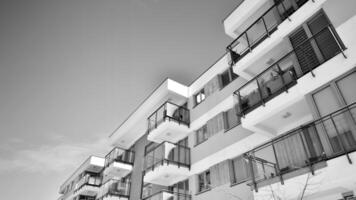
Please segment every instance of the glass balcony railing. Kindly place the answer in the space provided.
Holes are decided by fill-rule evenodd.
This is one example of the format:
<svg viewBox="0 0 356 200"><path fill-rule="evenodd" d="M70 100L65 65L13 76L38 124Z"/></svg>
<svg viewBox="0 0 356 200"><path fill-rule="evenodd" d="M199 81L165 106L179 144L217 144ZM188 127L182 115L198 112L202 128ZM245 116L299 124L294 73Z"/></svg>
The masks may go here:
<svg viewBox="0 0 356 200"><path fill-rule="evenodd" d="M101 186L100 194L98 195L97 196L97 200L102 200L106 197L112 196L117 197L124 197L128 198L130 194L130 189L131 185L130 181L118 180L113 179L109 180Z"/></svg>
<svg viewBox="0 0 356 200"><path fill-rule="evenodd" d="M95 200L95 197L89 196L81 195L77 197L72 200Z"/></svg>
<svg viewBox="0 0 356 200"><path fill-rule="evenodd" d="M116 147L114 149L105 156L105 167L109 166L111 164L114 162L119 162L133 165L134 161L135 152L134 154L134 152L130 150L126 150Z"/></svg>
<svg viewBox="0 0 356 200"><path fill-rule="evenodd" d="M101 185L102 181L101 177L99 175L95 174L85 174L77 183L75 187L74 192L76 192L83 188L84 186L88 186L99 187Z"/></svg>
<svg viewBox="0 0 356 200"><path fill-rule="evenodd" d="M167 101L161 106L152 114L150 116L148 119L148 133L156 128L162 123L166 121L171 121L175 122L179 124L183 124L189 126L190 120L189 110L185 107L177 105L173 103Z"/></svg>
<svg viewBox="0 0 356 200"><path fill-rule="evenodd" d="M250 169L251 183L257 192L258 188L257 184L264 181L277 177L283 182L283 175L297 170L302 168L309 167L313 174L313 165L345 154L351 164L351 160L348 154L356 150L356 102L353 103L330 114L273 139L273 140L262 145L248 152L244 155Z"/></svg>
<svg viewBox="0 0 356 200"><path fill-rule="evenodd" d="M293 50L286 54L280 59L259 74L237 90L234 93L238 99L237 112L240 116L244 116L251 111L267 102L296 84L298 79L313 70L328 60L340 53L343 53L344 48L335 34L332 26L329 25L320 31L294 48Z"/></svg>
<svg viewBox="0 0 356 200"><path fill-rule="evenodd" d="M143 198L141 199L144 200L190 200L192 199L191 196L188 191L184 192L175 192L167 190L162 190L158 192Z"/></svg>
<svg viewBox="0 0 356 200"><path fill-rule="evenodd" d="M293 0L279 0L266 11L255 21L243 32L234 40L227 46L227 51L229 52L231 60L231 65L235 65L240 59L250 52L263 41L267 38L276 30L278 25L282 23L286 19L287 19L297 10L309 0L299 0L296 4L292 3Z"/></svg>
<svg viewBox="0 0 356 200"><path fill-rule="evenodd" d="M165 165L173 165L179 167L185 167L190 168L190 148L183 146L167 142L163 142L150 151L146 153L145 158L145 174L149 171L153 171L160 166Z"/></svg>

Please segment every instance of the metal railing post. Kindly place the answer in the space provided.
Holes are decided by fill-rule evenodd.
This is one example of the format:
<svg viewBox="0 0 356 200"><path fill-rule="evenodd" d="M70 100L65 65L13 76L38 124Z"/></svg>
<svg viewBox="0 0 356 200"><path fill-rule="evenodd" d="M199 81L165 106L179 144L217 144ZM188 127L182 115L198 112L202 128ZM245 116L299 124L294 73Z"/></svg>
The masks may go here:
<svg viewBox="0 0 356 200"><path fill-rule="evenodd" d="M252 48L247 34L247 30L245 33L245 35L246 39L249 51L250 53L252 50Z"/></svg>
<svg viewBox="0 0 356 200"><path fill-rule="evenodd" d="M268 37L270 37L270 34L265 21L264 19L264 15L261 19L262 19L264 26L265 29Z"/></svg>
<svg viewBox="0 0 356 200"><path fill-rule="evenodd" d="M340 51L341 51L342 54L345 59L348 57L346 56L342 47L338 39L334 33L334 32L330 25L329 24L328 29L332 35L338 46Z"/></svg>

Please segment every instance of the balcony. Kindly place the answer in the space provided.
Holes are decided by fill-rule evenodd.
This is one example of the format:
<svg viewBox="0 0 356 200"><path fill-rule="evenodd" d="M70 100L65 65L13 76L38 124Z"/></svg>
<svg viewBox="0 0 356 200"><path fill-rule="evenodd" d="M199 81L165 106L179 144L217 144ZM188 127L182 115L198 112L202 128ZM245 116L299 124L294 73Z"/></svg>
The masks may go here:
<svg viewBox="0 0 356 200"><path fill-rule="evenodd" d="M165 141L176 143L180 140L187 136L189 132L189 127L190 119L189 110L186 108L167 101L157 109L154 113L149 116L148 121L148 140L158 143Z"/></svg>
<svg viewBox="0 0 356 200"><path fill-rule="evenodd" d="M283 45L279 46L279 50L273 51L269 54L279 54L271 56L280 58L237 90L234 93L238 101L237 110L238 114L243 117L242 124L244 127L253 131L265 131L271 133L278 134L290 128L287 126L299 121L303 123L311 119L311 114L305 99L305 95L309 92L305 88L319 88L328 76L318 76L319 73L314 73L324 63L335 57L341 52L346 58L343 52L344 48L340 40L338 39L332 26L328 25L312 36L293 47L287 40ZM325 65L321 70L332 71L337 63ZM308 74L312 77L308 83L301 78ZM280 121L285 121L285 124L275 124ZM283 98L276 98L282 96L283 92ZM324 69L326 67L331 69Z"/></svg>
<svg viewBox="0 0 356 200"><path fill-rule="evenodd" d="M181 192L174 192L167 190L163 190L158 192L143 198L141 199L144 200L190 200L192 199L190 194L187 192L179 193Z"/></svg>
<svg viewBox="0 0 356 200"><path fill-rule="evenodd" d="M124 177L129 174L132 170L134 161L134 155L135 155L133 151L121 149L122 148L115 147L111 152L106 155L105 160L105 168L103 173L106 178L116 177L119 178Z"/></svg>
<svg viewBox="0 0 356 200"><path fill-rule="evenodd" d="M110 179L110 180L103 184L102 185L100 189L100 193L97 196L97 200L107 200L111 199L120 200L127 200L129 199L130 191L130 187L131 185L129 181L125 181L113 179Z"/></svg>
<svg viewBox="0 0 356 200"><path fill-rule="evenodd" d="M163 142L152 150L146 153L145 158L144 183L145 182L160 185L169 186L188 178L190 174L190 150L188 147L182 146L167 142Z"/></svg>
<svg viewBox="0 0 356 200"><path fill-rule="evenodd" d="M315 170L322 168L326 166L326 161L345 155L349 163L352 163L352 158L348 155L356 150L356 102L323 117L277 137L270 141L246 153L245 154L245 159L248 164L250 171L250 177L251 181L249 183L257 192L259 188L278 182L284 183L285 180L310 172L313 174ZM348 167L344 166L345 170Z"/></svg>
<svg viewBox="0 0 356 200"><path fill-rule="evenodd" d="M236 37L227 47L231 60L231 65L235 65L238 61L250 52L262 42L270 36L273 32L277 30L278 25L280 24L290 16L309 0L300 0L297 4L293 5L292 0L279 0L278 2L264 10L266 10L253 22ZM266 1L258 1L262 5L252 5L254 6L261 7L264 2L266 5ZM233 32L241 32L236 30ZM256 10L255 12L260 13Z"/></svg>
<svg viewBox="0 0 356 200"><path fill-rule="evenodd" d="M97 174L92 174L88 173L84 175L77 183L74 190L74 196L80 196L80 195L84 196L88 196L93 197L97 195L99 191L99 188L101 184L101 177Z"/></svg>

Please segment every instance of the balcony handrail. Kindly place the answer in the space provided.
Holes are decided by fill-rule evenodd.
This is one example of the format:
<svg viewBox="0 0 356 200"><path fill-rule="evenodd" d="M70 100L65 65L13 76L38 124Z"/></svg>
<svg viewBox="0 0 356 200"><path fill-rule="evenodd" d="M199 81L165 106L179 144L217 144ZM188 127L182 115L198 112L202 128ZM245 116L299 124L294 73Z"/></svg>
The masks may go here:
<svg viewBox="0 0 356 200"><path fill-rule="evenodd" d="M296 8L293 7L293 10L290 14L289 12L286 8L284 4L285 0L280 0L274 4L250 25L235 39L226 47L227 52L229 53L231 58L231 62L229 63L231 66L235 65L238 61L254 49L257 45L263 41L268 37L276 30L277 30L277 27L287 19L303 5L309 0L306 1L300 5ZM259 37L253 41L250 41L248 34L248 31L254 26L260 22L260 20L262 20L265 32ZM269 27L268 26L265 19L264 18L268 13L274 9L277 9L278 14L280 19L276 19L276 23ZM237 42L241 37L246 36L247 48L241 51L242 52L237 52L233 50L239 43ZM278 6L279 6L282 5L283 13L282 15L278 10ZM316 0L312 0L313 3Z"/></svg>
<svg viewBox="0 0 356 200"><path fill-rule="evenodd" d="M237 37L227 46L227 49L231 49L235 47L232 47L234 43L244 35L245 35L248 30L253 26L259 22L266 14L274 8L276 7L283 2L287 0L282 0L279 2L274 4L268 9L258 18L250 25Z"/></svg>
<svg viewBox="0 0 356 200"><path fill-rule="evenodd" d="M176 143L174 143L167 141L163 141L165 142L162 142L153 148L146 152L145 153L144 157L145 156L151 152L161 147L166 143L171 144L176 146L174 147L179 147L185 149L190 150L190 148L186 146L181 145Z"/></svg>
<svg viewBox="0 0 356 200"><path fill-rule="evenodd" d="M258 23L261 19L263 19L267 13L273 9L278 7L280 5L284 5L281 3L283 3L287 0L280 0L279 2L275 3L268 9L258 18L249 26L235 39L227 46L227 49L231 49L234 47L232 47L234 43L244 35L245 35L247 31L249 31L251 27ZM286 10L285 6L282 6L284 10L285 12ZM281 23L284 21L283 19Z"/></svg>
<svg viewBox="0 0 356 200"><path fill-rule="evenodd" d="M191 198L191 196L190 192L186 193L176 192L165 189L163 189L161 190L156 192L146 197L142 198L142 200L150 199L151 198L155 196L165 192L171 194L175 195L175 194L179 196L184 196L190 198Z"/></svg>
<svg viewBox="0 0 356 200"><path fill-rule="evenodd" d="M239 7L245 0L240 0L242 1L235 6L234 7L227 15L226 13L226 16L222 19L222 23L224 23L225 20Z"/></svg>
<svg viewBox="0 0 356 200"><path fill-rule="evenodd" d="M121 163L133 164L135 157L135 152L132 150L125 149L117 147L114 147L105 157L105 165L106 167L113 163L113 162L118 161L123 162ZM116 158L114 159L110 159L110 161L108 157L117 149L122 150L123 150L123 154L130 154L130 158L127 160L117 160Z"/></svg>
<svg viewBox="0 0 356 200"><path fill-rule="evenodd" d="M258 80L258 78L262 76L263 74L277 65L283 60L287 57L296 52L297 49L299 49L303 48L303 44L304 45L308 42L315 39L315 37L327 30L331 32L333 31L333 27L332 24L328 24L328 25L317 32L307 39L306 39L300 44L295 47L291 51L287 53L275 62L251 79L241 86L236 90L234 92L235 95L238 95L238 92L245 87L251 83ZM337 37L333 34L332 35L334 40L339 44L340 42ZM343 52L343 47L338 45L340 52ZM309 73L313 69L310 69ZM301 76L308 74L306 73Z"/></svg>
<svg viewBox="0 0 356 200"><path fill-rule="evenodd" d="M153 112L148 118L148 119L150 118L158 111L167 104L170 104L176 106L178 108L183 109L189 112L189 109L183 106L181 106L172 102L168 100L166 101Z"/></svg>

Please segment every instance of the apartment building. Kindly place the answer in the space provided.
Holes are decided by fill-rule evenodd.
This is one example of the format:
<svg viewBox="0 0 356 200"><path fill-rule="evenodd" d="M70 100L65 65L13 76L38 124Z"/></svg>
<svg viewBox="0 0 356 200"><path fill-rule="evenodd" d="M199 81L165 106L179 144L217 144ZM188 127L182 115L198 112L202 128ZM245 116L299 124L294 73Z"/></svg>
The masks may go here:
<svg viewBox="0 0 356 200"><path fill-rule="evenodd" d="M261 200L300 199L323 200L356 199L356 152L356 0L240 0L234 9L223 21L225 31L233 40L226 47L226 53L189 85L184 85L170 79L163 81L128 117L110 136L113 149L105 158L91 157L80 166L60 188L61 199L91 200L102 199L159 200L205 200L214 199Z"/></svg>

